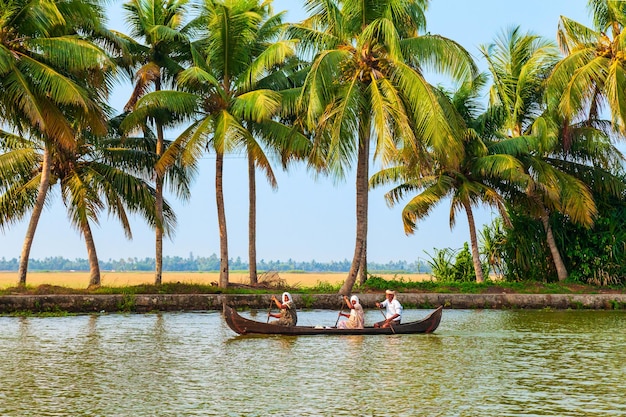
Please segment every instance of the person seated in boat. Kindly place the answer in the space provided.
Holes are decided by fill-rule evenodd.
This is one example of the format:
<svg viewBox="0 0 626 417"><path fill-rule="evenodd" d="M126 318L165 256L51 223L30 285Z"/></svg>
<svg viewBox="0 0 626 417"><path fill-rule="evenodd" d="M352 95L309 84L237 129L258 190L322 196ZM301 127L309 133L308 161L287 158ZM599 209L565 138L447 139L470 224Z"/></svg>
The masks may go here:
<svg viewBox="0 0 626 417"><path fill-rule="evenodd" d="M357 296L353 294L348 300L348 297L344 295L344 300L346 304L350 309L350 313L348 314L341 311L339 316L347 317L349 320L344 320L338 323L337 328L344 329L364 329L364 311L361 305Z"/></svg>
<svg viewBox="0 0 626 417"><path fill-rule="evenodd" d="M373 327L382 327L384 328L400 324L403 308L400 302L397 300L395 291L391 290L386 290L386 299L382 302L377 302L376 305L377 308L386 308L385 317L387 318L383 321L375 323Z"/></svg>
<svg viewBox="0 0 626 417"><path fill-rule="evenodd" d="M297 318L296 307L292 297L290 293L284 292L282 295L282 302L278 300L275 296L272 296L272 300L280 310L280 313L269 313L270 316L279 319L269 322L273 324L285 326L295 326L297 323Z"/></svg>

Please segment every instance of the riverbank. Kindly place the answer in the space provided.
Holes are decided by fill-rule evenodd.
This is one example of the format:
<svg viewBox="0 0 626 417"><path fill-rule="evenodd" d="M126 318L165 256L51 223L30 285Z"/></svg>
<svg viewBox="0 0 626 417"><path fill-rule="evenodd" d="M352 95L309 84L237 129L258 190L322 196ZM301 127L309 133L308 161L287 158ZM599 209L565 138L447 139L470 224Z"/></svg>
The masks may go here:
<svg viewBox="0 0 626 417"><path fill-rule="evenodd" d="M192 311L221 310L224 302L238 310L251 309L267 309L270 304L271 294L93 294L51 294L49 295L8 295L0 296L0 314L33 313L78 313L133 312L142 313L162 311ZM440 305L452 309L606 309L626 309L626 294L467 294L421 293L400 293L398 298L406 308L433 308ZM339 310L341 306L341 297L336 294L292 294L299 309L326 309ZM372 293L358 294L364 308L374 308L376 302L384 298L384 294Z"/></svg>
<svg viewBox="0 0 626 417"><path fill-rule="evenodd" d="M231 273L232 288L224 291L215 285L219 278L219 273L167 272L163 274L163 285L155 286L149 283L154 279L153 272L108 272L103 275L103 286L87 290L88 272L43 272L29 273L26 287L15 287L17 274L13 272L0 272L0 314L40 313L47 314L110 312L190 311L221 310L224 302L238 309L268 309L271 296L287 291L292 293L299 309L323 309L340 310L341 298L337 293L345 277L344 273L280 273L260 274L259 285L252 287L245 284L246 273ZM378 274L357 291L364 308L374 308L375 302L384 299L384 289L391 288L398 290L400 300L406 308L433 308L440 305L454 309L544 309L626 309L626 290L622 288L599 287L572 283L540 283L536 282L514 283L503 282L471 283L437 283L427 274Z"/></svg>

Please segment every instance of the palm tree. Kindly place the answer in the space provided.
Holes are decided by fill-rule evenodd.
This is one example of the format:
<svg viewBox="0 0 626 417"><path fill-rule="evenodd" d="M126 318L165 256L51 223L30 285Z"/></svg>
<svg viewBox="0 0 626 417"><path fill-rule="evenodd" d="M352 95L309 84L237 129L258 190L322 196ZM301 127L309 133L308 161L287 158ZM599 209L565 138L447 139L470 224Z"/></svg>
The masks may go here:
<svg viewBox="0 0 626 417"><path fill-rule="evenodd" d="M90 268L90 286L99 286L101 278L96 248L90 223L97 223L103 208L119 219L128 238L133 238L127 212L138 213L152 224L156 223L155 208L155 190L141 176L148 171L149 163L154 163L154 154L123 146L118 139L100 139L92 135L78 136L75 147L70 150L59 146L51 147L40 141L32 141L4 132L0 137L0 145L5 152L0 159L0 182L3 186L0 204L3 213L14 213L10 219L1 218L0 227L6 222L18 221L37 205L37 189L44 174L41 169L45 153L42 148L48 146L51 167L49 181L50 185L59 184L62 198L73 226L79 230L85 240ZM167 226L172 225L176 219L167 203L165 207Z"/></svg>
<svg viewBox="0 0 626 417"><path fill-rule="evenodd" d="M276 182L266 150L268 146L286 146L295 152L298 146L305 150L309 143L304 136L295 129L280 122L279 118L285 114L283 99L286 95L276 90L277 83L271 80L271 73L295 52L293 41L281 40L270 42L280 24L280 16L272 16L269 2L259 2L255 0L235 1L206 0L203 4L200 16L190 24L195 28L202 31L202 37L192 44L193 61L191 67L181 72L178 78L179 86L183 91L162 91L149 94L137 102L136 111L146 111L157 108L165 108L183 117L188 117L194 120L165 153L164 158L179 155L187 163L194 163L207 147L213 149L216 155L216 171L215 184L220 240L220 287L228 287L228 243L223 191L223 166L225 153L239 149L247 152L249 160L250 196L252 214L254 197L254 167L262 168L272 185Z"/></svg>
<svg viewBox="0 0 626 417"><path fill-rule="evenodd" d="M22 250L18 275L20 284L25 285L30 250L49 184L51 155L52 147L62 147L70 151L75 145L75 121L81 126L88 126L93 133L106 133L106 120L101 102L107 91L106 75L113 65L102 50L87 38L92 35L105 32L101 25L102 10L99 4L88 1L68 1L58 2L38 1L32 2L21 0L8 2L1 0L0 5L0 89L0 121L19 134L43 141L42 176ZM15 213L4 213L10 217Z"/></svg>
<svg viewBox="0 0 626 417"><path fill-rule="evenodd" d="M528 175L523 182L505 188L510 193L507 197L519 207L525 207L531 216L541 221L559 280L564 281L568 275L550 223L550 213L560 212L573 222L589 227L593 224L597 211L590 188L600 186L598 181L590 182L593 177L604 177L608 180L604 187L613 192L619 188L618 181L609 174L611 154L616 150L601 144L605 132L592 126L572 123L555 112L552 96L546 94L546 80L557 62L558 55L554 45L532 34L521 34L519 28L513 28L501 36L496 43L481 48L488 62L494 82L491 95L491 105L504 115L505 122L500 141L491 147L497 152L513 155L522 162Z"/></svg>
<svg viewBox="0 0 626 417"><path fill-rule="evenodd" d="M555 241L549 220L549 211L545 204L557 205L563 183L559 183L557 172L541 160L541 156L545 155L558 138L554 129L546 128L536 128L549 126L544 119L538 120L545 109L543 99L545 80L558 59L558 52L554 44L536 35L522 33L520 27L514 27L500 34L495 43L481 46L481 51L488 64L493 80L490 96L490 105L497 108L504 114L505 122L502 130L505 137L520 138L522 140L506 141L507 146L514 144L524 144L531 150L538 150L540 158L533 158L529 152L526 167L527 173L535 172L535 180L529 182L523 196L528 197L529 207L544 225L546 236L559 277L568 275ZM588 203L590 195L581 190L582 195ZM515 151L499 149L504 153L512 153ZM521 135L530 135L529 140Z"/></svg>
<svg viewBox="0 0 626 417"><path fill-rule="evenodd" d="M445 119L436 94L423 76L422 69L429 68L449 74L456 80L468 80L475 72L475 67L468 53L459 44L440 36L419 33L425 30L424 14L428 1L390 0L369 0L358 2L333 2L321 0L308 0L305 5L312 15L302 23L293 27L292 34L302 41L304 53L316 53L304 87L301 104L306 113L307 126L314 133L319 144L327 147L329 169L337 178L342 178L352 162L356 160L356 243L350 271L340 291L344 294L350 293L359 274L361 283L365 281L367 274L368 186L370 155L370 142L374 141L374 158L381 157L384 165L390 161L397 147L415 148L425 158L444 161L448 165L458 164L463 154L463 146Z"/></svg>
<svg viewBox="0 0 626 417"><path fill-rule="evenodd" d="M159 91L163 88L174 86L176 77L183 69L184 64L190 60L189 51L189 27L184 26L188 7L188 0L131 0L123 6L126 12L127 21L130 25L130 35L135 39L144 41L145 45L134 42L128 42L131 65L127 67L134 80L134 89L128 102L125 107L125 111L129 112L133 110L138 100L150 90ZM149 115L149 119L153 122L157 138L155 151L158 158L155 166L154 179L156 186L156 200L157 220L155 226L155 284L160 285L162 281L163 237L164 233L163 212L163 192L165 172L168 164L160 158L165 152L164 128L177 122L176 117L167 111L160 110Z"/></svg>
<svg viewBox="0 0 626 417"><path fill-rule="evenodd" d="M588 6L592 14L595 30L565 17L560 18L558 36L559 45L565 56L555 67L549 81L549 94L560 98L559 106L560 112L563 116L573 120L596 120L604 104L608 105L614 129L622 134L626 133L626 97L624 93L626 86L626 63L624 58L626 51L626 34L623 30L626 23L626 3L622 1L608 0L588 0Z"/></svg>
<svg viewBox="0 0 626 417"><path fill-rule="evenodd" d="M436 161L432 167L422 165L414 155L399 156L399 165L385 169L373 175L369 182L373 187L394 182L401 183L384 195L391 207L401 201L407 193L421 191L416 196L412 197L403 210L402 215L405 232L410 235L416 231L416 220L424 218L445 198L451 198L450 227L454 227L456 214L460 210L465 211L468 221L472 257L476 281L480 283L484 281L484 275L481 263L473 207L482 203L496 207L507 222L504 199L490 183L515 180L523 174L523 167L518 160L510 155L489 153L488 141L482 139L483 129L486 124L478 103L481 88L485 86L487 79L486 74L481 74L471 82L465 83L453 94L449 94L449 106L444 103L441 107L450 107L449 118L459 118L458 124L465 124L466 128L462 133L462 141L465 145L465 155L460 164L452 164L448 166L443 162ZM441 100L448 100L445 94Z"/></svg>
<svg viewBox="0 0 626 417"><path fill-rule="evenodd" d="M259 78L256 88L277 91L281 96L281 110L278 117L268 118L261 121L248 121L244 124L252 133L251 139L246 145L248 168L249 194L249 275L250 285L256 285L258 281L256 246L256 166L260 167L266 174L266 179L274 189L278 188L270 159L274 159L286 170L292 161L308 161L309 165L314 166L322 164L320 155L316 154L309 139L304 134L304 130L296 116L296 102L303 79L302 73L304 63L292 55L278 65L274 65L270 72ZM265 21L259 31L258 44L258 50L271 49L270 40L275 40L278 33L283 27L281 20L281 15L274 15Z"/></svg>
<svg viewBox="0 0 626 417"><path fill-rule="evenodd" d="M504 255L504 246L506 242L506 234L503 225L503 217L497 217L492 221L491 225L484 225L480 235L480 243L482 252L486 256L488 265L491 272L493 272L498 280L504 278L506 271L506 265L503 261Z"/></svg>

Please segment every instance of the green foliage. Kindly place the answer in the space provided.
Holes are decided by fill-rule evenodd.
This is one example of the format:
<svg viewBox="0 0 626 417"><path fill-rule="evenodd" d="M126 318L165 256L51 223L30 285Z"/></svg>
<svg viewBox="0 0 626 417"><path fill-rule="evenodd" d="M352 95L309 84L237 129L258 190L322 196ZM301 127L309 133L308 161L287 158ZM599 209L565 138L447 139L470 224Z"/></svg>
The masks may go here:
<svg viewBox="0 0 626 417"><path fill-rule="evenodd" d="M432 257L427 262L431 269L433 275L439 282L449 282L454 280L454 267L452 263L452 259L454 255L454 251L450 248L438 249L434 248L435 252L434 256L428 255Z"/></svg>
<svg viewBox="0 0 626 417"><path fill-rule="evenodd" d="M322 281L317 281L316 285L310 288L309 292L314 293L333 293L338 292L341 287L341 284L332 284L325 281L321 282Z"/></svg>
<svg viewBox="0 0 626 417"><path fill-rule="evenodd" d="M136 298L134 294L126 293L123 297L121 301L117 303L117 309L120 311L130 312L135 310L136 304Z"/></svg>
<svg viewBox="0 0 626 417"><path fill-rule="evenodd" d="M476 277L475 272L473 265L472 256L470 252L468 243L466 241L462 250L458 252L455 260L454 269L454 281L459 282L471 282L476 281Z"/></svg>
<svg viewBox="0 0 626 417"><path fill-rule="evenodd" d="M506 272L504 279L508 281L526 281L553 282L558 280L554 268L550 252L546 242L546 236L542 223L524 214L520 211L510 208L509 213L512 227L506 229L506 237L502 246L502 254Z"/></svg>
<svg viewBox="0 0 626 417"><path fill-rule="evenodd" d="M626 303L623 303L616 300L610 300L611 309L618 310L626 309Z"/></svg>
<svg viewBox="0 0 626 417"><path fill-rule="evenodd" d="M302 294L301 298L302 302L304 308L310 309L313 306L316 299L316 298L308 294Z"/></svg>
<svg viewBox="0 0 626 417"><path fill-rule="evenodd" d="M503 253L506 240L506 232L503 225L502 217L497 217L489 224L485 224L480 234L480 250L486 261L485 270L487 275L494 274L501 279L506 273L506 265L504 262L504 258Z"/></svg>
<svg viewBox="0 0 626 417"><path fill-rule="evenodd" d="M569 273L568 281L599 286L623 286L626 280L626 203L597 196L599 213L592 228L575 225L565 217L559 214L552 214L550 221L557 244ZM501 254L506 272L503 278L507 281L534 281L548 283L558 281L546 242L544 229L541 223L523 214L518 210L511 209L509 213L513 227L504 230L504 238L501 244Z"/></svg>
<svg viewBox="0 0 626 417"><path fill-rule="evenodd" d="M623 202L608 206L600 205L601 215L596 221L593 228L587 229L571 225L566 225L564 232L566 264L570 273L570 280L583 283L602 286L623 285L626 281L626 206Z"/></svg>
<svg viewBox="0 0 626 417"><path fill-rule="evenodd" d="M446 248L441 250L435 249L435 255L427 262L431 268L433 276L440 282L474 282L476 278L473 262L468 243L465 241L463 249L458 252L450 248ZM454 262L452 261L454 257Z"/></svg>
<svg viewBox="0 0 626 417"><path fill-rule="evenodd" d="M387 289L393 289L400 292L420 290L425 292L428 291L432 291L438 286L434 281L423 281L419 282L411 281L406 281L402 278L389 280L386 280L378 276L370 275L360 290L363 291L384 291Z"/></svg>

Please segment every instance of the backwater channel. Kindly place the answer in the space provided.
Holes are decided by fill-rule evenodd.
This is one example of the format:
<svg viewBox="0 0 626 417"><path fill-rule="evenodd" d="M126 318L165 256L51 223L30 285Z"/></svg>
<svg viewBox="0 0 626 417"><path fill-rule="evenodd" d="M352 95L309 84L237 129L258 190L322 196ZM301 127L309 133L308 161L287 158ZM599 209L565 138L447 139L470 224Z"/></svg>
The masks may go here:
<svg viewBox="0 0 626 417"><path fill-rule="evenodd" d="M227 327L218 311L173 313L88 315L64 317L0 317L0 416L435 416L626 416L626 311L485 310L444 310L442 322L434 334L385 336L238 336ZM303 310L299 312L299 325L335 325L337 311ZM406 321L423 317L430 311L406 309ZM266 312L242 312L242 315L265 322ZM381 319L379 311L366 311L366 321L370 323Z"/></svg>

